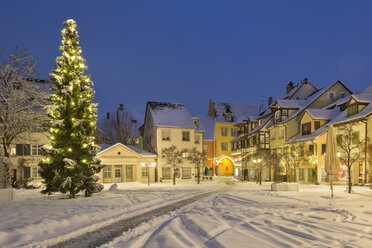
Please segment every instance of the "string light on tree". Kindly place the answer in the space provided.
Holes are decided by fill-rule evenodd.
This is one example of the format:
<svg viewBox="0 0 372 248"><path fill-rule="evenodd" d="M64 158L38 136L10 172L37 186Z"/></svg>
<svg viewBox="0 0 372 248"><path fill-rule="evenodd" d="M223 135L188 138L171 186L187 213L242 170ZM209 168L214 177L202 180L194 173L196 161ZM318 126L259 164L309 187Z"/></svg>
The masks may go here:
<svg viewBox="0 0 372 248"><path fill-rule="evenodd" d="M84 59L81 55L82 50L79 46L79 38L75 21L71 19L64 22L65 28L61 31L63 39L59 48L61 56L57 57L55 63L56 69L50 74L50 78L54 85L51 89L54 93L51 98L53 104L49 116L52 121L49 129L51 136L50 142L52 147L46 151L46 158L40 163L41 171L46 187L43 193L61 192L70 194L70 198L74 198L78 192L84 191L86 196L89 196L96 192L102 190L102 185L98 184L94 174L101 170L100 162L96 157L99 148L92 140L94 130L96 129L97 105L93 103L94 90L91 87L93 84L88 75L84 75L84 71L87 67ZM89 142L90 146L86 146Z"/></svg>

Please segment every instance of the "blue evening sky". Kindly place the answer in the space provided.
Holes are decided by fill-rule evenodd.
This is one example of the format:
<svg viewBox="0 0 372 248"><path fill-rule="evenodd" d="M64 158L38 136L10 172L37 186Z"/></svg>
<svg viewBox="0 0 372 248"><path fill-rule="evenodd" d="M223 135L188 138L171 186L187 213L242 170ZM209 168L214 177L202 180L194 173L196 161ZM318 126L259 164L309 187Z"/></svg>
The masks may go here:
<svg viewBox="0 0 372 248"><path fill-rule="evenodd" d="M77 1L5 0L0 2L0 46L7 54L16 46L27 49L37 62L38 76L46 80L56 58L61 39L60 31L63 27L63 21L73 17L77 22L82 49L96 90L95 101L99 103L99 110L101 115L107 111L114 110L119 103L134 109L144 109L147 100L178 102L185 104L193 115L206 114L209 100L239 103L260 104L263 96L265 104L268 96L278 97L284 93L286 83L290 81L297 83L306 76L317 88L339 80L343 81L352 91L360 91L367 87L372 81L372 1L328 1L324 0L302 1L263 1L172 0L168 1Z"/></svg>

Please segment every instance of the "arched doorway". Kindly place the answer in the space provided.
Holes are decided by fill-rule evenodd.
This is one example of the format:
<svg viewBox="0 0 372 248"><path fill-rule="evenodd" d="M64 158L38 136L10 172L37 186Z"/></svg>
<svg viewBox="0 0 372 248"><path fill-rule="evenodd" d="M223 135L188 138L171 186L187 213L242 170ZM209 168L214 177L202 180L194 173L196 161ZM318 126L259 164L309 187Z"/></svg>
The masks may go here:
<svg viewBox="0 0 372 248"><path fill-rule="evenodd" d="M234 174L234 165L232 161L228 158L224 158L220 160L219 160L218 164L217 175L220 176L233 176Z"/></svg>

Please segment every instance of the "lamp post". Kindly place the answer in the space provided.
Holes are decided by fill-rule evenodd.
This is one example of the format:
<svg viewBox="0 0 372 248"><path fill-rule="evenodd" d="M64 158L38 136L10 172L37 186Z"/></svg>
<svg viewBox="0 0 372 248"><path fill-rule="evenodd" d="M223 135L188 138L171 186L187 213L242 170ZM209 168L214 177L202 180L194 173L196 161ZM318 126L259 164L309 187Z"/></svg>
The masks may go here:
<svg viewBox="0 0 372 248"><path fill-rule="evenodd" d="M147 164L147 165L143 162L142 161L141 166L147 168L148 180L148 186L150 186L150 167L154 167L156 166L156 162L152 162L151 164Z"/></svg>
<svg viewBox="0 0 372 248"><path fill-rule="evenodd" d="M261 161L263 160L259 159L253 159L253 163L256 165L258 165L258 178L257 182L261 183L259 184L262 185L261 178Z"/></svg>

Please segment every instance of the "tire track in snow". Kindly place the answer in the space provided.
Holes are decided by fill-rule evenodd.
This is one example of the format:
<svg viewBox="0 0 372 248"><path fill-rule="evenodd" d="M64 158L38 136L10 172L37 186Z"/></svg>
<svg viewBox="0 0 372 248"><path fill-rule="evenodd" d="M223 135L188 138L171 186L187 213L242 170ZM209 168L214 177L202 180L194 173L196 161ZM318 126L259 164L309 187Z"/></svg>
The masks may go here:
<svg viewBox="0 0 372 248"><path fill-rule="evenodd" d="M214 191L213 191L190 197L173 203L168 205L164 206L145 212L140 215L120 220L111 224L107 226L102 227L95 230L79 236L56 244L49 247L96 247L104 244L109 242L115 238L119 236L124 232L134 228L140 224L151 219L168 213L186 205L194 202L202 198L224 191L232 186L226 186L222 188Z"/></svg>

